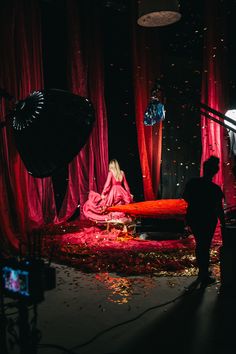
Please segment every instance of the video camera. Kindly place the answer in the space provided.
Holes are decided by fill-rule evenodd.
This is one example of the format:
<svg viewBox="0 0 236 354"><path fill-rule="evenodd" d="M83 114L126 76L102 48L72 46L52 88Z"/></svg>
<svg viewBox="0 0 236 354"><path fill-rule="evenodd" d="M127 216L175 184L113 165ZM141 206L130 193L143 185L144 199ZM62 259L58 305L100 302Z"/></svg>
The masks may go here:
<svg viewBox="0 0 236 354"><path fill-rule="evenodd" d="M19 260L16 258L10 258L8 259L3 259L0 266L1 286L3 296L4 296L18 300L24 300L27 304L34 303L38 303L44 300L44 291L54 289L56 286L56 273L55 268L48 265L41 259L27 259Z"/></svg>

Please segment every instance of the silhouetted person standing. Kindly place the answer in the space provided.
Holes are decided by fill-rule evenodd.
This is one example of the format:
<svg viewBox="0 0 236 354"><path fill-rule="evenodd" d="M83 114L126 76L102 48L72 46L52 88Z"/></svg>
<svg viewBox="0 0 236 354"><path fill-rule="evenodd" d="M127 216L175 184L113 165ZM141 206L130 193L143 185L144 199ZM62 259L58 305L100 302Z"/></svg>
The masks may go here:
<svg viewBox="0 0 236 354"><path fill-rule="evenodd" d="M195 178L191 179L186 185L183 197L188 204L186 219L187 225L189 225L196 241L196 247L195 251L197 263L199 269L198 278L202 285L207 285L215 282L215 278L211 277L209 271L210 249L212 240L216 227L219 218L223 229L225 225L224 212L222 202L224 195L220 187L212 181L213 177L219 170L219 158L212 156L203 163L203 177Z"/></svg>

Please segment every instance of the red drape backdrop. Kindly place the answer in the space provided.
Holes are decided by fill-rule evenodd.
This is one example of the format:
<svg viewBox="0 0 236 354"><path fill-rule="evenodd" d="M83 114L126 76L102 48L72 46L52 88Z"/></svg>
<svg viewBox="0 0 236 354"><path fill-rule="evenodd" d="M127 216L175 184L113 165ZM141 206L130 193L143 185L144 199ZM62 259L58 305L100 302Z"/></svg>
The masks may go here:
<svg viewBox="0 0 236 354"><path fill-rule="evenodd" d="M3 239L16 249L20 240L24 241L26 238L26 233L30 228L39 226L44 223L54 221L56 217L56 211L51 180L50 178L40 179L36 179L31 177L26 170L16 150L12 133L7 120L7 126L1 129L0 136L1 151L0 188L0 228ZM0 57L1 61L0 70L0 87L4 89L18 99L24 99L30 92L43 88L43 82L41 54L41 37L40 14L38 1L32 0L22 1L12 0L10 1L4 1L4 6L1 6L0 21ZM1 106L1 121L4 121L4 117L8 110L8 102L2 99Z"/></svg>
<svg viewBox="0 0 236 354"><path fill-rule="evenodd" d="M155 200L158 196L158 191L160 180L160 173L162 146L162 122L152 126L144 126L144 113L150 98L151 90L154 85L155 79L160 78L160 63L161 51L158 42L157 32L151 28L143 28L137 25L136 20L138 16L134 16L133 23L133 59L134 81L135 109L136 117L137 135L139 152L141 168L143 180L144 198L146 200Z"/></svg>
<svg viewBox="0 0 236 354"><path fill-rule="evenodd" d="M227 37L226 33L224 5L220 0L213 2L206 2L205 7L206 30L205 32L203 58L202 94L201 101L219 112L225 113L227 109L228 98L227 73ZM220 157L220 171L215 177L214 181L222 187L225 194L227 206L235 205L235 200L236 193L234 176L230 165L227 144L228 143L227 132L225 128L211 120L202 116L201 124L202 140L202 158L201 165L210 155L214 155Z"/></svg>
<svg viewBox="0 0 236 354"><path fill-rule="evenodd" d="M1 165L0 174L0 223L1 243L5 249L9 246L18 249L20 239L25 244L27 238L27 232L33 228L42 226L47 223L61 223L68 219L74 212L79 202L82 206L88 195L89 190L101 191L105 180L108 167L108 150L107 119L104 99L103 66L101 51L100 29L96 11L88 12L86 6L91 6L94 2L87 2L82 9L78 9L78 1L67 1L68 21L68 78L70 89L75 93L90 98L95 108L96 114L96 121L93 131L87 144L69 166L69 179L67 192L59 216L56 215L56 208L51 178L36 179L28 174L15 147L10 121L0 131L0 161ZM17 99L25 99L32 91L43 89L40 6L38 1L32 0L12 1L4 1L0 15L0 86L13 95ZM4 122L6 114L15 102L1 99L1 123ZM83 32L79 30L83 25Z"/></svg>
<svg viewBox="0 0 236 354"><path fill-rule="evenodd" d="M60 218L71 213L77 205L79 199L80 202L81 218L83 218L82 208L84 203L87 199L89 190L102 191L108 169L108 142L107 119L104 96L103 60L102 55L101 22L99 15L96 11L94 2L90 1L82 4L75 0L67 0L68 36L68 68L67 68L69 88L72 92L89 98L94 105L96 116L96 121L92 133L88 142L69 166L69 176L68 189L60 213Z"/></svg>

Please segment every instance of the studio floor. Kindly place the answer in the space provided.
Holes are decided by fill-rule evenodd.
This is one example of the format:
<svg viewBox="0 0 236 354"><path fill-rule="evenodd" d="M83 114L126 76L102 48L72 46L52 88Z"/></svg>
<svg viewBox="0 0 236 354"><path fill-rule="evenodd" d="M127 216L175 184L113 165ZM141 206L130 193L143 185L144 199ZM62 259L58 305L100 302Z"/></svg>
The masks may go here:
<svg viewBox="0 0 236 354"><path fill-rule="evenodd" d="M56 287L44 294L45 299L34 310L32 306L28 308L28 321L33 326L39 342L35 353L42 354L74 353L79 354L127 354L144 353L148 354L157 353L209 354L222 353L230 354L235 352L235 325L236 311L235 298L231 296L224 297L219 295L220 283L219 277L217 283L206 288L191 290L191 285L197 277L193 276L152 276L148 275L120 276L114 273L84 273L77 269L64 265L52 264L56 269ZM13 345L14 340L12 334L7 333L7 341L11 340L9 354L28 354L21 351L18 344ZM5 312L14 314L6 317L11 321L16 320L16 328L18 314L9 309Z"/></svg>

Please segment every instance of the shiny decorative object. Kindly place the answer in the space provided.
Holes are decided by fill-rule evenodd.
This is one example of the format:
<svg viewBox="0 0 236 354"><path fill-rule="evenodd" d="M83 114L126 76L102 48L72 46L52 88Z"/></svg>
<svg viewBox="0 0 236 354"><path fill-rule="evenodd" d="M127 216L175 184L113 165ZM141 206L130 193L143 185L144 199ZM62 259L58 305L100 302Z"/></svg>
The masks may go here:
<svg viewBox="0 0 236 354"><path fill-rule="evenodd" d="M178 1L174 0L139 0L138 3L138 12L139 16L137 22L140 26L147 27L159 27L169 25L176 22L180 20L181 16L179 10L179 6Z"/></svg>
<svg viewBox="0 0 236 354"><path fill-rule="evenodd" d="M157 123L165 119L165 113L164 106L160 101L156 99L152 99L149 103L144 114L144 125L148 126L152 126Z"/></svg>

